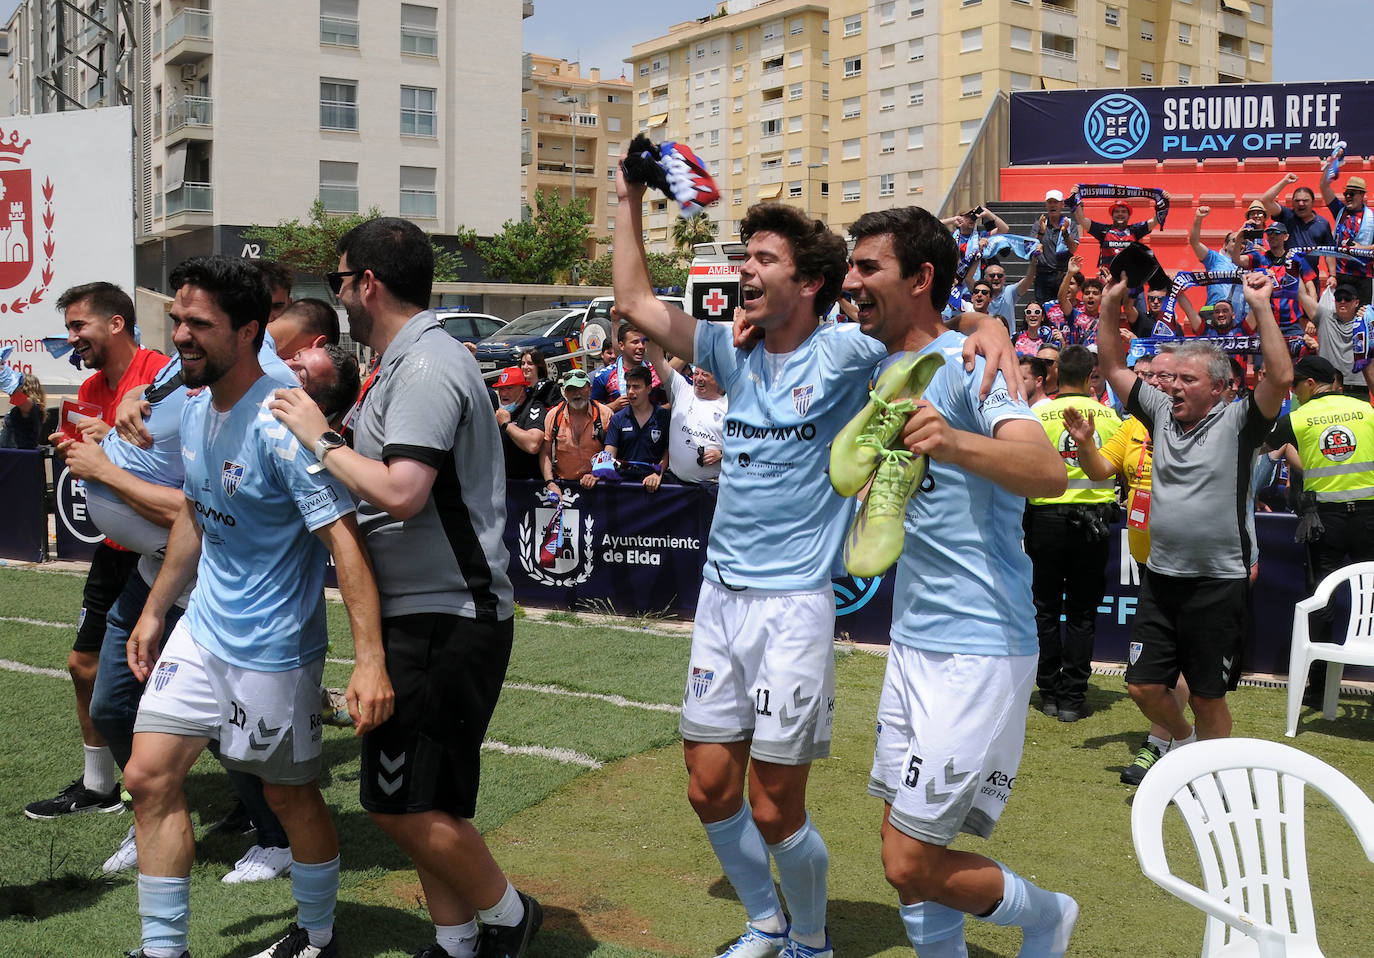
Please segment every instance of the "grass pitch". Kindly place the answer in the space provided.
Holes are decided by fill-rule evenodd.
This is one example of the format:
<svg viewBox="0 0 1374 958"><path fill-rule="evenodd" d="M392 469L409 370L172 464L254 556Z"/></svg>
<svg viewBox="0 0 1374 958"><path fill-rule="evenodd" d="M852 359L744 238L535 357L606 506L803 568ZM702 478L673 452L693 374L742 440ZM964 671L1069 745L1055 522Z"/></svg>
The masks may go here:
<svg viewBox="0 0 1374 958"><path fill-rule="evenodd" d="M489 736L477 822L512 879L545 903L545 928L533 946L533 958L712 955L739 933L743 914L689 808L676 725L689 643L685 635L613 629L580 622L539 623L531 617L517 622L515 652ZM132 815L90 815L44 823L23 818L22 805L55 792L79 772L81 754L65 663L80 602L81 576L0 567L0 956L110 956L139 944L133 873L104 877L98 870L132 823ZM991 841L961 837L956 846L992 855L1042 884L1077 896L1083 912L1069 954L1077 956L1186 956L1200 952L1202 917L1143 878L1131 850L1129 789L1116 780L1144 731L1119 678L1095 676L1090 699L1093 715L1070 726L1031 712L1014 799ZM831 850L830 927L838 958L910 955L891 890L882 879L877 828L882 806L864 794L883 658L839 652L834 757L812 770L809 807ZM340 832L343 871L337 924L345 955L395 958L412 954L434 937L410 864L371 823L357 803L358 750L349 731L326 728L327 774L322 784ZM264 947L295 917L288 880L228 887L219 881L251 842L246 836L200 840L192 880L191 952L198 958L249 956ZM1368 906L1374 871L1338 814L1316 799L1309 803L1308 848L1322 945L1330 958L1374 954L1374 913ZM1339 768L1374 795L1374 716L1369 698L1347 697L1334 724L1305 711L1297 745ZM1242 688L1233 698L1237 734L1282 740L1284 691ZM188 798L197 823L214 822L233 802L217 764L206 757L188 778ZM1015 955L1019 933L971 920L967 935L974 958ZM331 607L332 659L348 659L351 648L342 607ZM1176 870L1192 868L1193 854L1180 822L1168 828ZM326 668L327 684L345 685L348 665L334 662Z"/></svg>

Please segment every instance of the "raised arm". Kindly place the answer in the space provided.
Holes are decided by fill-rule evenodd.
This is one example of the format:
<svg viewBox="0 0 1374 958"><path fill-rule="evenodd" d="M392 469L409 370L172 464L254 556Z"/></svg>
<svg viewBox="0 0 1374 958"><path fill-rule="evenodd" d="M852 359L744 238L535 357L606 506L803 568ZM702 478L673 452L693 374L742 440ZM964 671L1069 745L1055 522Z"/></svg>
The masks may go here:
<svg viewBox="0 0 1374 958"><path fill-rule="evenodd" d="M623 228L615 231L613 242L613 281L616 300L615 307L622 318L631 323L675 356L694 359L696 319L681 310L657 299L650 278L643 241L642 220L642 204L645 188L644 184L628 184L622 167L615 172L619 214L624 221Z"/></svg>
<svg viewBox="0 0 1374 958"><path fill-rule="evenodd" d="M989 235L1003 234L1008 232L1009 228L1006 222L992 210L984 208L984 214L985 220L991 220L993 224L993 228L989 231Z"/></svg>
<svg viewBox="0 0 1374 958"><path fill-rule="evenodd" d="M1112 277L1104 289L1099 315L1097 341L1100 372L1119 397L1128 397L1136 379L1135 373L1126 365L1126 346L1119 329L1119 318L1123 301L1129 290L1123 277Z"/></svg>
<svg viewBox="0 0 1374 958"><path fill-rule="evenodd" d="M1258 198L1260 202L1264 204L1267 212L1272 219L1280 215L1282 208L1277 198L1286 187L1298 182L1299 178L1296 172L1289 172L1269 189Z"/></svg>
<svg viewBox="0 0 1374 958"><path fill-rule="evenodd" d="M1071 316L1076 304L1070 291L1070 284L1074 275L1082 270L1082 259L1076 255L1071 257L1064 276L1059 287L1058 298L1060 305L1066 319Z"/></svg>
<svg viewBox="0 0 1374 958"><path fill-rule="evenodd" d="M1278 415L1291 388L1294 375L1290 353L1286 342L1279 329L1272 310L1273 279L1266 271L1249 273L1245 278L1244 291L1251 316L1258 327L1266 376L1255 386L1254 399L1261 412L1270 419Z"/></svg>
<svg viewBox="0 0 1374 958"><path fill-rule="evenodd" d="M1210 206L1200 206L1195 210L1195 215L1188 234L1188 241L1195 255L1200 263L1205 263L1209 250L1201 240L1201 224L1210 213Z"/></svg>
<svg viewBox="0 0 1374 958"><path fill-rule="evenodd" d="M1324 201L1327 206L1331 207L1333 203L1339 202L1339 199L1333 189L1331 183L1327 178L1327 174L1331 161L1329 156L1322 164L1319 179L1319 188Z"/></svg>
<svg viewBox="0 0 1374 958"><path fill-rule="evenodd" d="M1033 255L1030 258L1026 275L1015 285L1015 297L1018 300L1029 290L1033 287L1035 277L1038 269L1039 255Z"/></svg>
<svg viewBox="0 0 1374 958"><path fill-rule="evenodd" d="M1187 296L1180 293L1176 301L1178 307L1182 309L1188 320L1194 335L1200 335L1205 331L1206 325L1198 310ZM1176 317L1169 317L1172 321L1176 322Z"/></svg>
<svg viewBox="0 0 1374 958"><path fill-rule="evenodd" d="M1152 232L1162 226L1159 220L1159 212L1156 210L1146 224L1147 232ZM1170 195L1166 190L1161 192L1166 214L1171 199Z"/></svg>

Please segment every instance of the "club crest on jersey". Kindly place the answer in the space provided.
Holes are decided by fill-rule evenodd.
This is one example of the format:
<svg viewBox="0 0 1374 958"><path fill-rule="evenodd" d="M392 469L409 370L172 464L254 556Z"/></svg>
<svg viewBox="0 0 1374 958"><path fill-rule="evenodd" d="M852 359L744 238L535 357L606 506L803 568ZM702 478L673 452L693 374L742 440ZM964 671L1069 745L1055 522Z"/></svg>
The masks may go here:
<svg viewBox="0 0 1374 958"><path fill-rule="evenodd" d="M175 676L178 670L178 663L167 661L159 662L153 678L153 686L155 691L160 691L168 685Z"/></svg>
<svg viewBox="0 0 1374 958"><path fill-rule="evenodd" d="M799 416L805 416L809 410L814 394L814 384L806 384L808 385L793 388L792 393L792 399L794 408Z"/></svg>
<svg viewBox="0 0 1374 958"><path fill-rule="evenodd" d="M714 670L693 666L691 672L689 681L691 690L695 698L701 699L709 689L714 679Z"/></svg>
<svg viewBox="0 0 1374 958"><path fill-rule="evenodd" d="M1129 664L1136 665L1142 653L1143 647L1143 643L1136 641L1129 642Z"/></svg>
<svg viewBox="0 0 1374 958"><path fill-rule="evenodd" d="M245 466L225 459L222 470L222 486L230 497L234 495L244 476Z"/></svg>

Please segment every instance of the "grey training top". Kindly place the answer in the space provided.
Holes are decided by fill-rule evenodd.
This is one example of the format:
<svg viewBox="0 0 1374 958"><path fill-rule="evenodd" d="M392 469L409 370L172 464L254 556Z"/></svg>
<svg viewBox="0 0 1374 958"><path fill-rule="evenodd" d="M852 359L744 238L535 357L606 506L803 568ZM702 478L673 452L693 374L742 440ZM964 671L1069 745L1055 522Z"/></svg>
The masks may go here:
<svg viewBox="0 0 1374 958"><path fill-rule="evenodd" d="M1218 403L1192 428L1185 430L1173 419L1171 399L1159 390L1137 380L1128 399L1128 411L1140 417L1152 435L1153 447L1149 525L1151 549L1147 567L1157 573L1179 577L1248 578L1255 534L1249 492L1255 457L1274 423L1258 408L1252 394L1235 403Z"/></svg>
<svg viewBox="0 0 1374 958"><path fill-rule="evenodd" d="M354 424L354 449L368 458L385 461L402 456L438 469L428 500L417 515L400 521L365 500L358 503L357 514L373 562L384 618L417 613L443 613L496 622L513 616L513 593L507 572L509 555L503 541L506 513L504 462L500 436L483 381L471 354L441 328L433 311L422 311L407 321L386 350Z"/></svg>

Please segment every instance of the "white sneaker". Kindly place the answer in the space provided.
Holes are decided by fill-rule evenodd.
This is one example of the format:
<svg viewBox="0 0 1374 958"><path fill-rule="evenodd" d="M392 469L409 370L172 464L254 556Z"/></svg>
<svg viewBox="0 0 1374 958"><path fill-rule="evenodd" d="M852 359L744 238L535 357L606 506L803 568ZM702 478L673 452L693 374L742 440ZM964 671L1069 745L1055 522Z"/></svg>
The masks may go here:
<svg viewBox="0 0 1374 958"><path fill-rule="evenodd" d="M138 852L135 840L135 829L131 826L128 831L127 835L119 847L102 865L102 874L114 874L137 866L138 860Z"/></svg>
<svg viewBox="0 0 1374 958"><path fill-rule="evenodd" d="M268 847L255 845L237 862L234 869L222 878L222 882L230 884L263 881L272 879L289 873L292 863L290 848Z"/></svg>
<svg viewBox="0 0 1374 958"><path fill-rule="evenodd" d="M756 928L751 924L746 924L746 932L716 958L778 958L789 945L788 928L778 934L767 933Z"/></svg>

